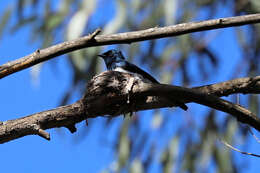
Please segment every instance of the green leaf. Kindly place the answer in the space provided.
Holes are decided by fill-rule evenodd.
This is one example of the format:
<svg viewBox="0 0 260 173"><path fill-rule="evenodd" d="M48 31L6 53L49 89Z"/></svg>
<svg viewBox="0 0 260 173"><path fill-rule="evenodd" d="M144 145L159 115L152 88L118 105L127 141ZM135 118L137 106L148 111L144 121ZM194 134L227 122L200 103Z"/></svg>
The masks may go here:
<svg viewBox="0 0 260 173"><path fill-rule="evenodd" d="M39 80L40 73L44 63L40 63L40 64L35 65L31 68L30 73L31 80L32 84L36 87L38 87L40 83L40 78Z"/></svg>
<svg viewBox="0 0 260 173"><path fill-rule="evenodd" d="M222 148L216 148L216 164L219 166L217 167L218 171L216 172L222 173L233 172L232 169L232 165L230 156L230 152L228 148L220 147Z"/></svg>
<svg viewBox="0 0 260 173"><path fill-rule="evenodd" d="M165 0L164 5L164 13L165 17L166 25L173 25L175 22L175 15L177 11L177 0Z"/></svg>
<svg viewBox="0 0 260 173"><path fill-rule="evenodd" d="M118 151L118 162L119 170L125 166L129 157L130 153L130 140L128 136L128 131L131 120L127 118L125 118L123 123L122 124L120 132L119 140Z"/></svg>
<svg viewBox="0 0 260 173"><path fill-rule="evenodd" d="M106 34L114 33L116 32L123 26L126 21L126 10L127 8L125 2L122 0L117 0L117 12L114 18L107 24L103 30L103 33Z"/></svg>
<svg viewBox="0 0 260 173"><path fill-rule="evenodd" d="M227 125L228 126L226 132L225 136L225 140L229 143L232 143L232 140L235 133L238 127L237 121L233 119L231 119L227 120L229 121Z"/></svg>
<svg viewBox="0 0 260 173"><path fill-rule="evenodd" d="M257 116L259 113L259 103L258 96L253 94L254 95L250 95L249 100L249 110L256 114Z"/></svg>
<svg viewBox="0 0 260 173"><path fill-rule="evenodd" d="M64 19L64 16L59 14L54 14L50 16L49 16L45 24L46 25L45 29L46 27L46 30L52 30L54 29L61 24Z"/></svg>
<svg viewBox="0 0 260 173"><path fill-rule="evenodd" d="M199 167L204 170L206 170L206 169L209 165L210 161L214 146L215 140L216 142L216 137L215 133L214 133L211 131L210 130L207 134L206 139L205 137L202 141L201 152L201 156L199 158L199 165L200 163Z"/></svg>
<svg viewBox="0 0 260 173"><path fill-rule="evenodd" d="M260 1L258 0L250 0L251 4L251 5L255 11L256 12L260 12Z"/></svg>
<svg viewBox="0 0 260 173"><path fill-rule="evenodd" d="M176 159L177 160L179 152L179 139L180 141L179 135L171 139L171 140L167 148L162 152L160 161L161 161L164 173L172 173L174 169L175 163Z"/></svg>
<svg viewBox="0 0 260 173"><path fill-rule="evenodd" d="M163 118L160 111L156 111L153 117L152 118L151 124L151 128L156 130L156 129L160 128L161 124L162 126Z"/></svg>
<svg viewBox="0 0 260 173"><path fill-rule="evenodd" d="M72 17L67 27L66 38L69 40L71 40L79 37L84 34L83 33L90 17L93 12L95 9L96 5L96 1L94 0L86 0L82 1L81 7Z"/></svg>
<svg viewBox="0 0 260 173"><path fill-rule="evenodd" d="M130 172L131 173L143 173L144 171L144 169L142 163L140 159L136 158L136 160L135 158L131 165Z"/></svg>
<svg viewBox="0 0 260 173"><path fill-rule="evenodd" d="M11 7L8 7L8 9L7 7L0 18L0 38L1 38L8 23L10 19L11 15L11 14L13 10Z"/></svg>

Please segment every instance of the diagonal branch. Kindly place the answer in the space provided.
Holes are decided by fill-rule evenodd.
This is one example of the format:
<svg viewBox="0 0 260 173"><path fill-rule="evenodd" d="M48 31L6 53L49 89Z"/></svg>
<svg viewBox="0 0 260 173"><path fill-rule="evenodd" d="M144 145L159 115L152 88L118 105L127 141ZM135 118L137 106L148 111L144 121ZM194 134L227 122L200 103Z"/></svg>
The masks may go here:
<svg viewBox="0 0 260 173"><path fill-rule="evenodd" d="M0 79L9 75L27 68L40 63L61 55L86 47L83 45L94 43L96 35L98 35L101 31L102 30L98 29L89 35L78 39L76 40L69 41L62 43L43 49L39 50L40 49L37 50L33 53L19 59L12 61L9 62L0 66Z"/></svg>
<svg viewBox="0 0 260 173"><path fill-rule="evenodd" d="M259 131L260 131L260 120L255 114L243 107L237 104L235 104L220 98L214 95L209 94L202 92L198 90L181 87L169 85L161 84L153 85L155 84L144 84L140 90L137 90L133 93L138 93L140 92L145 95L155 95L163 98L164 97L169 98L176 99L180 101L184 101L185 103L192 102L207 106L214 109L224 112L228 113L234 117L240 122L247 124Z"/></svg>
<svg viewBox="0 0 260 173"><path fill-rule="evenodd" d="M131 74L112 71L107 71L95 77L89 82L85 95L78 101L70 105L60 107L13 120L10 120L0 123L0 143L6 142L28 135L37 135L49 140L51 136L44 130L59 127L65 127L71 131L72 133L76 131L75 124L89 118L93 118L106 115L117 116L124 113L143 110L160 108L176 106L176 100L187 103L192 102L200 104L228 113L234 117L239 121L248 125L260 131L260 121L258 117L250 111L239 105L231 103L216 96L216 95L221 96L247 91L246 90L257 86L258 89L251 91L254 93L259 91L258 76L254 78L242 78L211 85L192 88L191 89L187 88L163 84L153 84L145 83L138 78L137 79ZM231 93L229 90L230 85L235 88L240 88ZM130 82L133 86L129 86Z"/></svg>
<svg viewBox="0 0 260 173"><path fill-rule="evenodd" d="M260 94L260 76L255 76L257 77L250 77L240 78L219 83L211 85L209 85L198 87L194 87L193 89L199 90L202 92L210 94L213 94L220 97L223 96L228 96L228 95L241 93L242 94Z"/></svg>
<svg viewBox="0 0 260 173"><path fill-rule="evenodd" d="M44 130L47 129L61 127L70 127L77 123L82 121L86 119L84 107L80 101L77 102L70 105L62 106L55 109L45 111L33 114L29 116L3 122L0 125L0 143L4 143L9 141L15 139L28 135L37 135L42 137L50 141L50 135Z"/></svg>
<svg viewBox="0 0 260 173"><path fill-rule="evenodd" d="M209 20L198 22L193 22L180 24L164 27L157 27L144 30L115 34L103 35L97 35L102 30L98 29L93 33L87 36L76 39L71 41L67 41L44 49L38 50L31 54L16 60L7 63L0 66L0 79L5 77L9 75L50 59L76 50L89 47L116 44L129 44L133 42L137 42L147 40L156 39L175 36L196 32L215 29L251 24L260 22L260 13L256 14L248 15L234 17L224 18Z"/></svg>

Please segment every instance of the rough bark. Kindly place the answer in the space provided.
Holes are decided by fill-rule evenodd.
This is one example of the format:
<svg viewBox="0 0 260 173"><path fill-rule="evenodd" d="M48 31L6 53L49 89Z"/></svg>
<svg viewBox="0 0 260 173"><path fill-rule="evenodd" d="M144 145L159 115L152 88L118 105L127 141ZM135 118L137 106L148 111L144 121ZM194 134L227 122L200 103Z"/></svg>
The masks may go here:
<svg viewBox="0 0 260 173"><path fill-rule="evenodd" d="M2 122L0 126L0 143L2 143L28 135L38 135L46 139L50 140L50 135L44 130L47 129L59 127L67 127L72 133L76 131L75 124L89 118L94 118L98 116L110 115L111 116L118 116L125 113L151 109L170 107L176 106L175 105L176 100L186 103L192 102L200 104L228 113L234 117L240 122L245 123L259 131L260 131L260 121L258 117L248 110L237 104L232 103L218 97L239 93L249 94L260 92L260 84L259 80L260 76L253 78L242 78L211 85L191 88L187 88L163 84L154 84L148 83L140 77L137 78L131 74L112 71L108 71L96 76L89 82L85 94L80 100L73 104L38 113L28 116L13 120Z"/></svg>
<svg viewBox="0 0 260 173"><path fill-rule="evenodd" d="M128 44L141 41L176 36L196 32L221 28L238 26L256 23L260 23L260 14L251 14L253 15L235 16L237 17L222 18L198 22L194 22L186 23L163 27L157 27L138 31L128 32L115 34L101 35L97 35L102 31L98 29L90 35L73 40L64 42L41 50L37 50L33 53L16 60L7 63L0 66L0 79L5 77L18 71L25 69L34 65L48 60L67 53L84 48L90 47L107 45L116 44Z"/></svg>

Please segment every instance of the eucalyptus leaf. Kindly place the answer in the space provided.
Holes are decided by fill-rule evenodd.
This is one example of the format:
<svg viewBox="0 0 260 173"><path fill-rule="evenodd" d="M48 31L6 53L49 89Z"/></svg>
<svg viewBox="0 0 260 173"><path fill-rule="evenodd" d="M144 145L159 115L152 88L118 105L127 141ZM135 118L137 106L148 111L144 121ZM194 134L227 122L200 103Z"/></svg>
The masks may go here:
<svg viewBox="0 0 260 173"><path fill-rule="evenodd" d="M175 17L177 12L178 0L165 0L164 6L165 12L164 10L165 16L165 21L166 25L171 25L175 23Z"/></svg>
<svg viewBox="0 0 260 173"><path fill-rule="evenodd" d="M10 19L11 15L11 14L13 10L11 7L6 8L5 10L0 17L0 38L1 38L4 32L4 30L5 30L8 23Z"/></svg>
<svg viewBox="0 0 260 173"><path fill-rule="evenodd" d="M130 172L131 173L143 173L144 171L142 163L140 159L136 158L136 160L135 158L131 165Z"/></svg>
<svg viewBox="0 0 260 173"><path fill-rule="evenodd" d="M252 4L252 6L256 12L260 12L260 1L258 0L249 0Z"/></svg>
<svg viewBox="0 0 260 173"><path fill-rule="evenodd" d="M80 10L75 13L70 20L70 21L67 27L66 37L69 41L70 40L80 37L83 33L85 29L86 25L88 22L90 16L93 12L95 10L96 2L95 0L85 0L81 2L83 3L82 4Z"/></svg>
<svg viewBox="0 0 260 173"><path fill-rule="evenodd" d="M116 33L124 24L126 19L126 3L122 0L118 0L116 1L117 3L117 7L116 14L112 20L106 25L105 26L103 30L103 33L106 34Z"/></svg>

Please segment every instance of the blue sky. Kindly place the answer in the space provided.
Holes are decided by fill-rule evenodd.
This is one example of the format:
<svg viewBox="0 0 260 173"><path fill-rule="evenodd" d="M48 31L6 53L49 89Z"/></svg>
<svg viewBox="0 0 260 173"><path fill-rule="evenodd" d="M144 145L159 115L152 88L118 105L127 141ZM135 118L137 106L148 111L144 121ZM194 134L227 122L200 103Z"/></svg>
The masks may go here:
<svg viewBox="0 0 260 173"><path fill-rule="evenodd" d="M79 135L79 133L71 134L65 129L60 130L54 129L48 131L51 135L51 142L47 141L37 136L29 136L3 144L0 148L1 158L2 172L69 172L73 171L78 172L85 170L88 172L97 172L109 164L113 155L108 147L103 147L99 140L99 126L95 126L92 131L86 139L75 145L72 140L73 136ZM32 82L30 74L30 68L9 76L0 80L0 85L1 97L0 101L1 109L1 121L3 121L17 118L37 112L57 107L65 91L69 88L71 80L71 71L65 58L62 56L55 60L57 66L54 72L50 63L45 64L40 74L40 83L36 87ZM5 36L0 43L0 65L8 61L16 59L29 54L38 49L38 44L29 44L28 39L30 29L27 27L14 34ZM0 9L4 9L5 1L0 1ZM96 121L103 121L103 118L97 118ZM82 126L82 123L76 126ZM75 100L80 98L74 98Z"/></svg>
<svg viewBox="0 0 260 173"><path fill-rule="evenodd" d="M103 131L102 123L95 123L86 139L82 140L76 144L72 140L80 133L70 134L65 128L47 130L51 135L51 141L47 141L37 136L27 136L4 144L0 146L0 151L1 155L0 160L2 167L2 172L36 172L40 173L51 172L97 172L107 167L115 158L112 148L100 142L100 135ZM39 85L34 85L31 79L29 68L0 80L0 91L1 97L0 101L1 113L1 121L3 121L17 118L37 112L57 107L65 91L69 88L71 80L71 72L66 59L62 56L51 61L56 61L56 68L54 72L52 63L46 63L43 68L40 74L40 81ZM37 44L32 44L28 42L29 28L27 26L18 32L10 35L6 35L0 42L0 64L2 64L29 54L39 48ZM234 58L241 58L233 42L232 29L223 29L217 31L221 33L212 46L213 49L220 50L218 53L221 58L221 71L223 75L212 79L212 83L230 79L232 76L230 70L234 64ZM256 172L260 167L256 158L235 153L236 159L243 163L244 159L248 161L250 168L247 172ZM259 146L254 139L250 138L250 143L247 151L259 153ZM4 8L7 1L0 1L0 11ZM96 118L95 121L103 122L105 118ZM225 50L225 46L221 47L223 42L230 46ZM200 106L190 104L193 110ZM200 117L195 117L196 121L200 122ZM76 125L82 129L83 123ZM191 59L190 65L192 70L193 62ZM74 101L80 98L75 96ZM121 121L122 117L117 120ZM174 117L180 121L181 119Z"/></svg>
<svg viewBox="0 0 260 173"><path fill-rule="evenodd" d="M96 172L111 161L111 156L114 153L108 152L109 148L103 146L98 142L100 132L97 125L94 128L86 140L82 140L80 144L74 145L71 137L79 134L70 134L67 130L62 128L62 132L57 131L57 129L48 130L51 135L51 142L47 141L37 136L29 136L3 144L0 148L0 152L2 156L0 160L3 166L3 172L70 172L73 170L77 172L87 169L90 172ZM56 60L58 67L58 75L54 75L51 64L44 65L40 75L40 84L37 86L33 85L30 75L30 69L25 70L14 74L1 80L0 83L1 98L0 102L1 108L1 121L17 118L37 112L54 108L58 105L63 93L69 86L71 74L65 58L61 57ZM26 36L28 33L28 27L14 35L5 37L1 42L1 46L0 65L11 59L15 59L28 54L37 49L37 46L28 44ZM96 121L102 121L102 118L97 118ZM80 123L76 126L82 126ZM103 157L97 157L101 155Z"/></svg>

